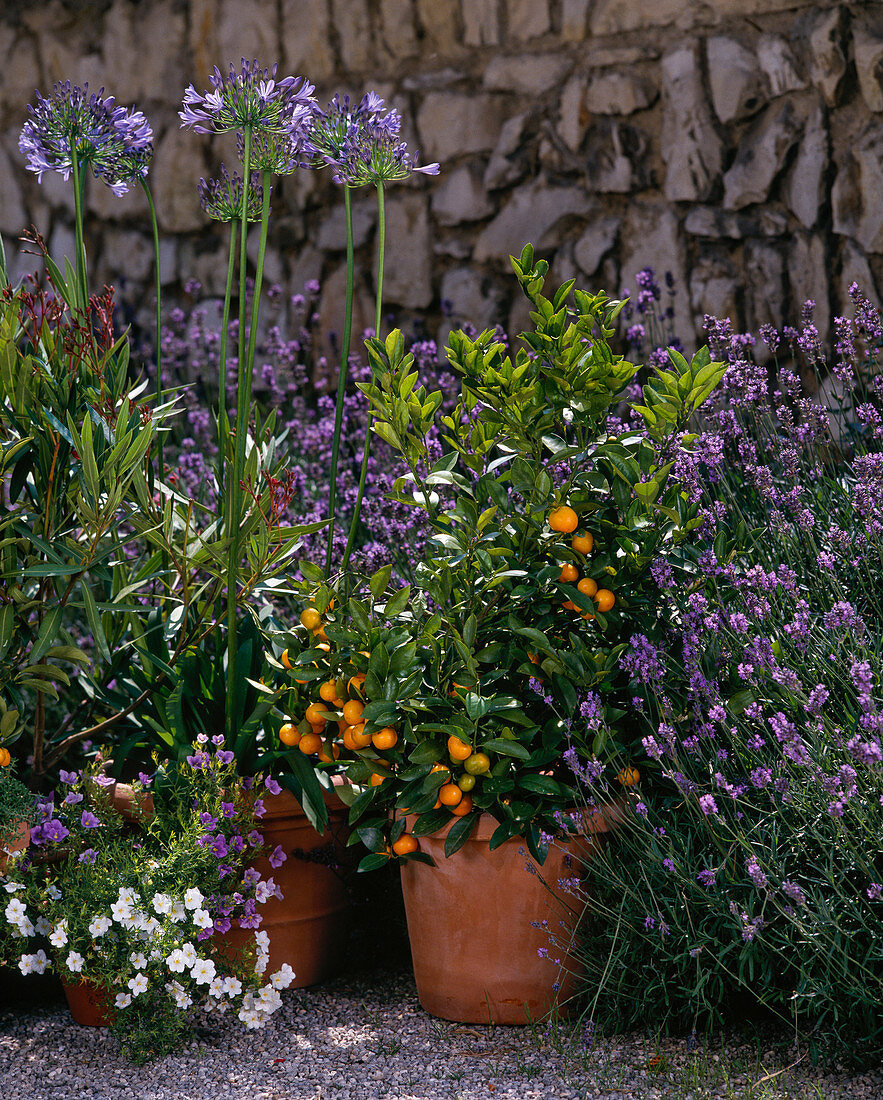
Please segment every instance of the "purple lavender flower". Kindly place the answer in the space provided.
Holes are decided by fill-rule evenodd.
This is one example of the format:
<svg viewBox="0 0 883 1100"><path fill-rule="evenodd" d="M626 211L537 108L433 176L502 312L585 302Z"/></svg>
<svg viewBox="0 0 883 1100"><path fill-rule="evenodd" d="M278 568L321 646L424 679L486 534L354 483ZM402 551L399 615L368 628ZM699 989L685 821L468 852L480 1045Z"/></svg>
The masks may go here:
<svg viewBox="0 0 883 1100"><path fill-rule="evenodd" d="M309 120L315 108L314 87L305 78L289 76L277 82L275 78L277 67L261 68L257 60L250 62L243 58L238 73L232 62L226 75L216 67L209 79L211 90L203 94L198 93L193 85L187 87L180 116L182 127L190 128L199 133L221 133L229 131L250 129L268 134L291 134L301 129Z"/></svg>
<svg viewBox="0 0 883 1100"><path fill-rule="evenodd" d="M27 169L35 173L40 182L45 171L57 171L68 181L73 168L72 157L75 149L78 163L90 165L95 176L107 184L116 196L125 195L131 182L145 177L153 153L152 130L141 112L115 105L114 97L103 98L104 88L89 96L87 83L82 88L68 81L55 83L50 98L36 92L37 106L27 106L31 117L23 126L18 148L27 157Z"/></svg>
<svg viewBox="0 0 883 1100"><path fill-rule="evenodd" d="M757 889L766 889L768 882L767 878L756 859L753 855L746 858L746 869L750 878Z"/></svg>
<svg viewBox="0 0 883 1100"><path fill-rule="evenodd" d="M418 167L418 153L410 154L406 143L400 140L401 118L396 110L384 107L384 101L373 92L367 92L356 106L352 106L348 96L334 96L325 111L317 110L311 121L303 149L314 167L332 166L334 182L351 187L405 180L414 172L433 175L439 173L438 163Z"/></svg>
<svg viewBox="0 0 883 1100"><path fill-rule="evenodd" d="M714 886L716 882L717 868L710 868L708 869L704 869L697 874L697 881L704 886L709 887Z"/></svg>
<svg viewBox="0 0 883 1100"><path fill-rule="evenodd" d="M706 794L699 797L699 804L702 811L706 816L719 814L718 808L713 795Z"/></svg>

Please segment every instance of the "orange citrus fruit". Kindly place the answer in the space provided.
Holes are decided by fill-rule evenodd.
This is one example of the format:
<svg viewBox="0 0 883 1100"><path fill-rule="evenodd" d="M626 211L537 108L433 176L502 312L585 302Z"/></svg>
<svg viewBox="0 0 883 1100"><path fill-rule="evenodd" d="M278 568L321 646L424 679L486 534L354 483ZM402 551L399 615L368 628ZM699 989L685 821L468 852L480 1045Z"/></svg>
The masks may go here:
<svg viewBox="0 0 883 1100"><path fill-rule="evenodd" d="M384 751L392 748L398 743L398 735L394 728L390 727L386 727L372 735L371 740L374 747L379 750Z"/></svg>
<svg viewBox="0 0 883 1100"><path fill-rule="evenodd" d="M447 746L448 752L452 760L459 761L464 760L472 754L472 747L454 734L448 737Z"/></svg>
<svg viewBox="0 0 883 1100"><path fill-rule="evenodd" d="M11 755L9 751L5 746L0 749L0 767L6 767L10 765L11 761Z"/></svg>
<svg viewBox="0 0 883 1100"><path fill-rule="evenodd" d="M478 775L486 773L489 770L491 763L489 756L483 752L477 752L468 757L464 763L464 767L467 773L473 775Z"/></svg>
<svg viewBox="0 0 883 1100"><path fill-rule="evenodd" d="M476 776L467 773L460 776L457 780L457 784L465 793L473 790L476 784Z"/></svg>
<svg viewBox="0 0 883 1100"><path fill-rule="evenodd" d="M438 799L441 805L451 807L455 806L460 802L463 797L463 791L454 783L448 782L439 789L438 795Z"/></svg>
<svg viewBox="0 0 883 1100"><path fill-rule="evenodd" d="M372 773L370 779L370 783L372 787L375 787L381 785L387 777L381 775L376 773Z"/></svg>
<svg viewBox="0 0 883 1100"><path fill-rule="evenodd" d="M573 536L571 543L572 548L583 555L588 555L592 551L594 542L593 535L588 532L579 532Z"/></svg>
<svg viewBox="0 0 883 1100"><path fill-rule="evenodd" d="M300 622L306 629L312 631L317 629L321 623L321 617L317 609L313 607L308 607L300 614Z"/></svg>
<svg viewBox="0 0 883 1100"><path fill-rule="evenodd" d="M326 708L320 703L314 702L307 706L304 716L311 725L324 727L327 719Z"/></svg>
<svg viewBox="0 0 883 1100"><path fill-rule="evenodd" d="M289 723L285 723L280 727L279 734L280 741L287 746L297 746L301 739L301 734L293 724Z"/></svg>
<svg viewBox="0 0 883 1100"><path fill-rule="evenodd" d="M365 733L365 723L360 723L346 727L352 741L355 749L361 749L365 748L370 744L372 739L370 734Z"/></svg>
<svg viewBox="0 0 883 1100"><path fill-rule="evenodd" d="M288 648L282 651L279 659L281 664L287 669L291 669L292 665L289 657Z"/></svg>
<svg viewBox="0 0 883 1100"><path fill-rule="evenodd" d="M322 738L317 732L312 732L301 737L299 744L300 751L307 755L311 755L318 752L322 746Z"/></svg>
<svg viewBox="0 0 883 1100"><path fill-rule="evenodd" d="M455 807L451 808L454 815L460 817L465 816L471 812L473 807L473 802L471 794L466 793Z"/></svg>
<svg viewBox="0 0 883 1100"><path fill-rule="evenodd" d="M559 582L570 583L577 581L579 575L578 571L574 565L570 563L564 563L561 568L561 572L559 576Z"/></svg>
<svg viewBox="0 0 883 1100"><path fill-rule="evenodd" d="M615 603L615 597L613 593L606 589L599 589L593 598L597 606L599 612L605 613L611 610Z"/></svg>
<svg viewBox="0 0 883 1100"><path fill-rule="evenodd" d="M576 530L578 523L578 518L576 513L573 509L566 505L562 505L552 511L549 516L549 525L552 530L561 533L571 533Z"/></svg>
<svg viewBox="0 0 883 1100"><path fill-rule="evenodd" d="M577 585L578 590L583 594L590 597L594 597L598 591L598 583L591 578L582 578Z"/></svg>
<svg viewBox="0 0 883 1100"><path fill-rule="evenodd" d="M336 684L334 680L330 680L320 685L319 690L319 696L321 700L332 705L336 697Z"/></svg>
<svg viewBox="0 0 883 1100"><path fill-rule="evenodd" d="M622 786L627 787L636 785L640 780L640 773L636 768L629 766L621 770L617 775L617 779Z"/></svg>
<svg viewBox="0 0 883 1100"><path fill-rule="evenodd" d="M350 700L344 704L342 711L343 716L351 726L360 721L364 708L364 703L358 700Z"/></svg>
<svg viewBox="0 0 883 1100"><path fill-rule="evenodd" d="M392 844L392 850L395 854L400 856L413 853L419 849L419 842L413 835L405 833L396 841Z"/></svg>

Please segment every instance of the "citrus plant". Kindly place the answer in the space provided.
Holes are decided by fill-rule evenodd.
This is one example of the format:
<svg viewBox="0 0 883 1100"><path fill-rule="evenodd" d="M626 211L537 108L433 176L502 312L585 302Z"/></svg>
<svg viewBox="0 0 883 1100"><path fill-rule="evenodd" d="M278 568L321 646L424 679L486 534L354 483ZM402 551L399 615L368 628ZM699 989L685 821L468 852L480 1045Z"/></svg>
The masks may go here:
<svg viewBox="0 0 883 1100"><path fill-rule="evenodd" d="M548 266L528 245L512 266L533 308L534 330L521 335L522 346L513 359L493 333L452 333L447 355L462 380L461 398L453 414L441 418L445 451L434 458L426 442L442 397L421 387L399 331L367 343L374 381L362 384L375 412L375 431L400 453L408 470L396 484L394 499L425 511L434 532L433 553L418 568L409 611L422 680L396 701L402 723L397 744L387 753L393 780L363 791L351 815L379 861L387 853L378 836L391 809L399 814L390 839L397 845L406 829L401 814L412 814L410 834L417 838L452 823L445 848L450 854L463 844L483 811L500 821L491 845L522 835L536 858L543 860L552 834L565 823L560 812L576 804L575 770L625 752L636 735L622 706L627 680L618 672L618 658L632 633L654 634L658 616L649 573L654 560L676 553L702 521L671 473L679 450L690 447L689 420L713 390L725 370L703 349L689 362L672 350L670 371L655 370L636 407L647 431L611 435L606 417L622 399L638 368L613 352L609 342L623 302L575 289L571 279L548 298L541 293ZM633 786L634 776L626 771L622 786ZM366 707L368 734L375 712Z"/></svg>

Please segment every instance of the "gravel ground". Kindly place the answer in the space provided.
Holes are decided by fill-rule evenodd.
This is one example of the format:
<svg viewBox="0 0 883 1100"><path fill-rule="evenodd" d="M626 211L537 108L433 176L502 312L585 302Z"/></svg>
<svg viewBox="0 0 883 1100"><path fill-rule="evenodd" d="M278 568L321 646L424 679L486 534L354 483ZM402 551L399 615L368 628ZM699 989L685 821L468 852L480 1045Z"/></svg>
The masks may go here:
<svg viewBox="0 0 883 1100"><path fill-rule="evenodd" d="M527 1029L460 1025L434 1019L420 1009L410 973L372 973L341 979L317 989L286 991L283 1007L264 1031L247 1033L226 1019L211 1018L193 1043L179 1055L139 1069L122 1060L107 1030L80 1027L72 1022L62 999L51 991L40 1004L0 1007L0 1099L5 1100L230 1100L561 1100L698 1100L706 1099L883 1100L883 1073L850 1077L842 1071L821 1076L804 1062L795 1071L761 1080L787 1063L787 1052L761 1051L732 1040L723 1048L689 1050L687 1042L629 1036L600 1041L579 1057L562 1057L559 1038Z"/></svg>

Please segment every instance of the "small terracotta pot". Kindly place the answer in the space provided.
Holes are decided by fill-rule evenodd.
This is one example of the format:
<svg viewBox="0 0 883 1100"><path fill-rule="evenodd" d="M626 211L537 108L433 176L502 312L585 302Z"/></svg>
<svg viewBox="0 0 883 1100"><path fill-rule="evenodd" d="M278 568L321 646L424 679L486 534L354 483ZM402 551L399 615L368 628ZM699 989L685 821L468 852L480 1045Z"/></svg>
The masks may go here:
<svg viewBox="0 0 883 1100"><path fill-rule="evenodd" d="M62 979L62 985L71 1014L75 1022L83 1026L98 1027L105 1027L111 1024L115 1015L110 992L85 979L73 985Z"/></svg>
<svg viewBox="0 0 883 1100"><path fill-rule="evenodd" d="M123 819L131 823L146 823L152 820L154 813L154 805L153 796L150 791L135 791L131 784L116 782L111 786L105 788L109 796L112 807Z"/></svg>
<svg viewBox="0 0 883 1100"><path fill-rule="evenodd" d="M402 884L419 1004L432 1015L465 1023L523 1025L546 1015L557 1003L566 1014L566 1003L575 991L581 969L576 959L564 951L579 913L578 902L558 881L579 876L579 867L597 851L599 834L609 831L622 816L622 808L614 804L586 816L584 835L564 846L553 845L542 868L529 856L523 839L513 838L491 852L488 842L499 824L491 815L483 814L466 844L451 857L444 857L444 842L451 825L432 835L419 838L420 850L433 857L435 867L414 860L402 865ZM562 944L551 944L549 932Z"/></svg>
<svg viewBox="0 0 883 1100"><path fill-rule="evenodd" d="M273 973L286 963L296 972L292 987L311 986L329 978L338 971L342 963L350 906L350 899L343 880L341 868L347 863L348 808L333 791L323 793L330 818L323 836L313 828L295 797L284 789L279 795L263 795L266 812L257 824L269 853L280 845L288 858L279 868L272 867L265 856L252 865L264 879L272 877L282 892L283 899L272 898L257 908L262 917L261 929L269 933L270 949L267 973ZM234 950L251 941L253 932L234 927L223 938ZM341 786L346 780L341 776L334 778L335 786Z"/></svg>
<svg viewBox="0 0 883 1100"><path fill-rule="evenodd" d="M30 838L30 829L28 823L23 821L18 823L17 832L12 836L4 847L0 849L0 875L5 875L9 857L10 856L27 848Z"/></svg>

